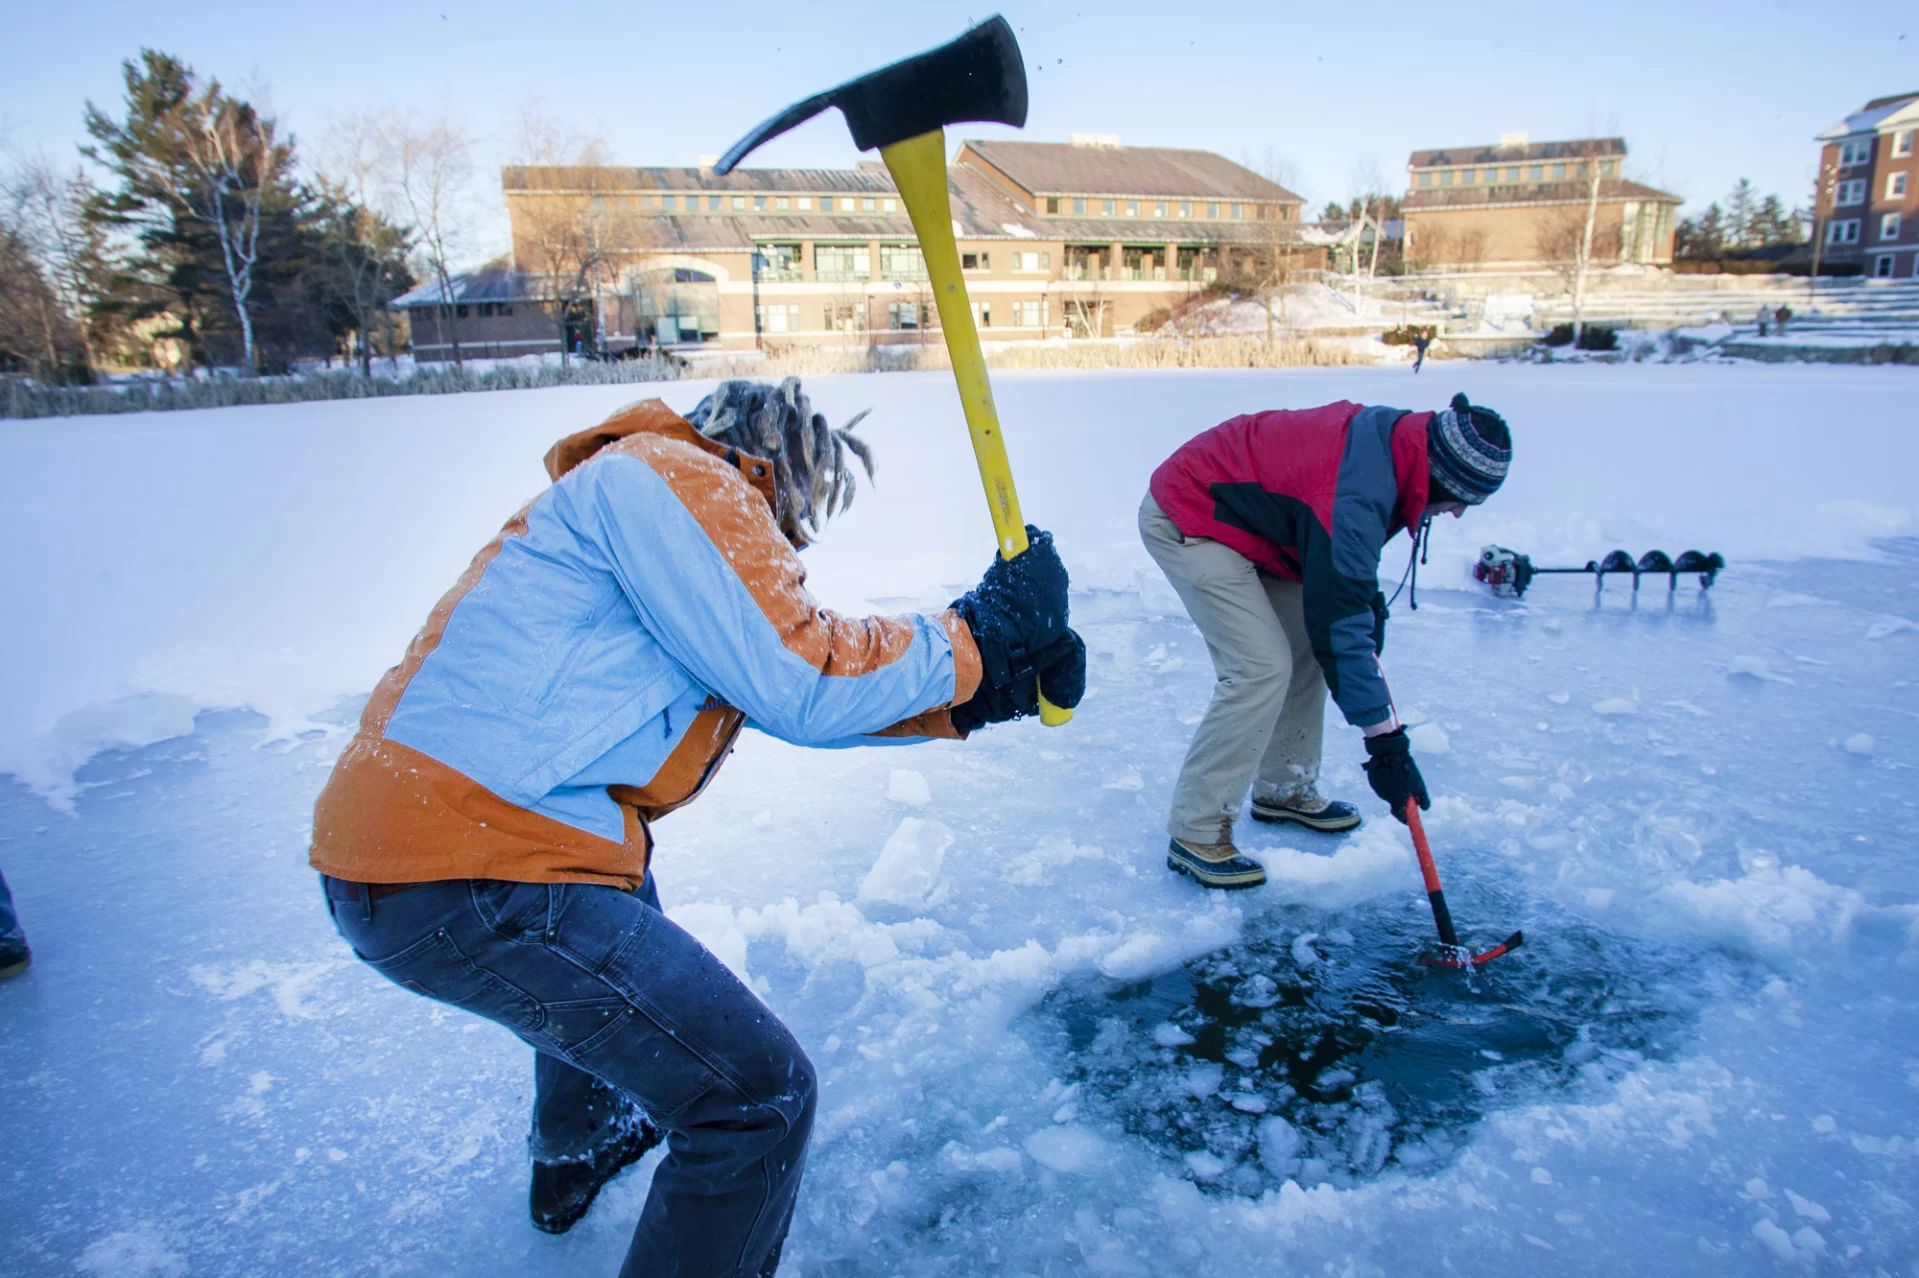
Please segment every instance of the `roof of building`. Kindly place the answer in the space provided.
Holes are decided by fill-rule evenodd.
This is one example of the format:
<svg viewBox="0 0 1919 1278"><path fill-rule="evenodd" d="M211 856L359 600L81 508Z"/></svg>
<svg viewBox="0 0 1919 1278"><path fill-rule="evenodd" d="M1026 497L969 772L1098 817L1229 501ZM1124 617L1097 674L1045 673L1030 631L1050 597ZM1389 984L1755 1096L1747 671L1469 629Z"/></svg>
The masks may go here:
<svg viewBox="0 0 1919 1278"><path fill-rule="evenodd" d="M1408 162L1410 168L1417 168L1488 163L1525 162L1574 158L1623 156L1628 152L1624 138L1610 137L1506 145L1484 144L1413 152Z"/></svg>
<svg viewBox="0 0 1919 1278"><path fill-rule="evenodd" d="M1589 200L1589 190L1586 181L1576 179L1567 181L1525 184L1504 184L1414 189L1402 197L1402 208L1409 212L1505 205L1582 204ZM1628 179L1601 177L1598 199L1603 203L1630 201L1682 204L1684 198Z"/></svg>
<svg viewBox="0 0 1919 1278"><path fill-rule="evenodd" d="M719 177L709 170L691 167L560 166L504 166L501 171L502 189L507 192L557 192L602 193L638 191L678 191L893 194L897 190L884 164L868 160L851 169L807 169L741 168Z"/></svg>
<svg viewBox="0 0 1919 1278"><path fill-rule="evenodd" d="M1816 140L1827 141L1905 124L1919 123L1919 92L1875 98L1859 110L1820 133Z"/></svg>
<svg viewBox="0 0 1919 1278"><path fill-rule="evenodd" d="M1278 203L1303 203L1301 196L1214 152L1170 148L968 139L963 148L1032 194L1073 194L1159 198L1168 197L1240 199Z"/></svg>
<svg viewBox="0 0 1919 1278"><path fill-rule="evenodd" d="M949 195L955 234L964 240L1061 241L1089 243L1186 244L1264 243L1276 232L1293 238L1298 223L1240 219L1159 219L1039 216L1019 202L983 171L964 164L948 166ZM647 226L645 252L744 252L757 242L803 241L864 243L873 240L914 241L916 232L902 207L894 212L825 213L816 211L754 212L749 214L641 212ZM523 193L630 190L642 188L590 184L595 170L583 169L541 179L572 184L517 189ZM623 174L653 170L614 170Z"/></svg>
<svg viewBox="0 0 1919 1278"><path fill-rule="evenodd" d="M472 271L453 276L444 294L438 281L429 281L393 299L390 306L398 310L441 305L443 301L458 304L523 301L532 297L526 276L514 268L509 258L502 256L486 263Z"/></svg>

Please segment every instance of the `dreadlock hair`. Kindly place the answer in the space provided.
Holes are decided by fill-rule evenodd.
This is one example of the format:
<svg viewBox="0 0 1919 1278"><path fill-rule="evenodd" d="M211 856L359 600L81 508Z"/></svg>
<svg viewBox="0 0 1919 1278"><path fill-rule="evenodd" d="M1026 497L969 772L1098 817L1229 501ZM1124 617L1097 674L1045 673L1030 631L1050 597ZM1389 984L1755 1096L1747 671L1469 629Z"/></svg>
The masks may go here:
<svg viewBox="0 0 1919 1278"><path fill-rule="evenodd" d="M823 414L814 413L797 377L787 377L779 385L743 380L725 380L685 417L708 439L769 460L774 469L777 519L782 530L797 546L809 545L829 517L851 506L856 486L855 474L845 458L848 452L858 459L871 481L874 467L868 443L851 433L870 410L862 410L843 426L831 428Z"/></svg>

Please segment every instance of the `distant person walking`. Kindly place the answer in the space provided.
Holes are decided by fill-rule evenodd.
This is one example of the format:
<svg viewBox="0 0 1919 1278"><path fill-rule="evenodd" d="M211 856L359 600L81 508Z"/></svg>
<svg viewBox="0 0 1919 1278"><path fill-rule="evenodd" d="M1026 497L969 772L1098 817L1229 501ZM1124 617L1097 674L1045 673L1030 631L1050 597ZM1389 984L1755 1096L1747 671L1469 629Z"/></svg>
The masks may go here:
<svg viewBox="0 0 1919 1278"><path fill-rule="evenodd" d="M1414 344L1416 351L1416 358L1413 371L1416 375L1420 371L1432 340L1432 331L1424 327L1415 330Z"/></svg>
<svg viewBox="0 0 1919 1278"><path fill-rule="evenodd" d="M1756 316L1757 335L1761 338L1768 336L1768 326L1770 315L1769 309L1762 304L1758 309Z"/></svg>
<svg viewBox="0 0 1919 1278"><path fill-rule="evenodd" d="M0 875L0 979L15 976L27 969L31 961L30 950L18 920L4 875Z"/></svg>
<svg viewBox="0 0 1919 1278"><path fill-rule="evenodd" d="M1776 322L1777 335L1784 337L1787 332L1788 323L1793 313L1788 306L1782 305L1774 312L1774 318Z"/></svg>

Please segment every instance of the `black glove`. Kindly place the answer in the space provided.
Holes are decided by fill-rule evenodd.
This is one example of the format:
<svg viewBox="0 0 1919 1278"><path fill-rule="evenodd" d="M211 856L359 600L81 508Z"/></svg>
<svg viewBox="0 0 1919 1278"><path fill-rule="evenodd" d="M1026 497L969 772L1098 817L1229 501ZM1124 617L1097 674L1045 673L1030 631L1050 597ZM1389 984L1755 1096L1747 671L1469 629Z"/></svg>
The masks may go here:
<svg viewBox="0 0 1919 1278"><path fill-rule="evenodd" d="M1019 676L1009 685L994 686L983 679L972 698L951 710L951 722L962 732L969 733L989 723L1005 722L1038 713L1038 695L1043 691L1048 703L1068 709L1077 707L1085 691L1085 647L1079 636L1069 628L1036 659L1037 676Z"/></svg>
<svg viewBox="0 0 1919 1278"><path fill-rule="evenodd" d="M1405 729L1401 727L1390 732L1366 738L1365 745L1370 759L1363 765L1372 789L1389 807L1402 824L1406 823L1406 806L1408 799L1416 799L1421 810L1429 810L1431 805L1427 789L1419 770L1412 758Z"/></svg>
<svg viewBox="0 0 1919 1278"><path fill-rule="evenodd" d="M1010 561L996 556L977 588L955 601L952 606L966 622L982 657L984 682L996 688L1010 688L1023 677L1029 682L1039 667L1035 655L1048 648L1066 630L1068 618L1068 575L1054 548L1051 535L1028 524L1029 549Z"/></svg>
<svg viewBox="0 0 1919 1278"><path fill-rule="evenodd" d="M1383 655L1383 647L1387 620L1390 615L1387 601L1383 591L1375 591L1370 603L1374 621L1372 634L1376 655Z"/></svg>

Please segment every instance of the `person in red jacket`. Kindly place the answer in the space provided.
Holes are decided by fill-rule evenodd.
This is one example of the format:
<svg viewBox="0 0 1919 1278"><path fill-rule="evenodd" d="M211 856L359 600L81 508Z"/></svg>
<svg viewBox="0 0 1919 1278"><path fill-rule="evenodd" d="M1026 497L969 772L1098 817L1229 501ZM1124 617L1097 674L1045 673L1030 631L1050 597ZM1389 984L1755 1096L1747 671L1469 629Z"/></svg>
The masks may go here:
<svg viewBox="0 0 1919 1278"><path fill-rule="evenodd" d="M1343 402L1312 409L1261 412L1233 418L1187 442L1155 471L1139 514L1140 534L1207 642L1218 680L1176 784L1169 824L1169 866L1212 888L1247 888L1265 882L1264 867L1237 852L1231 830L1251 783L1253 818L1338 833L1361 823L1354 805L1325 800L1317 791L1325 696L1366 736L1368 783L1402 822L1407 800L1430 803L1378 663L1387 609L1376 577L1383 544L1403 528L1419 533L1434 516L1481 503L1502 484L1510 463L1510 434L1503 419L1459 394L1443 412L1423 413Z"/></svg>

